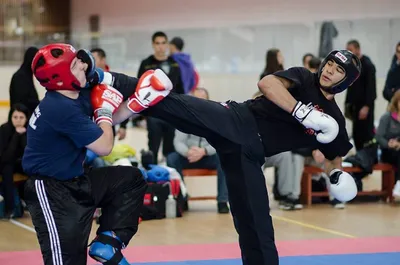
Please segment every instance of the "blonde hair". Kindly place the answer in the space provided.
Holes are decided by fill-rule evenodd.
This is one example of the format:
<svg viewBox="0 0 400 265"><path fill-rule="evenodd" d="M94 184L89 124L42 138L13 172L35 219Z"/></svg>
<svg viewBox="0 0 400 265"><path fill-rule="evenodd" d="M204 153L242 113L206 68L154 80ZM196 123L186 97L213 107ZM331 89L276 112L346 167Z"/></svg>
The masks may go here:
<svg viewBox="0 0 400 265"><path fill-rule="evenodd" d="M398 103L400 99L400 90L398 90L393 96L390 102L390 104L388 108L389 112L397 112L395 113L399 112Z"/></svg>

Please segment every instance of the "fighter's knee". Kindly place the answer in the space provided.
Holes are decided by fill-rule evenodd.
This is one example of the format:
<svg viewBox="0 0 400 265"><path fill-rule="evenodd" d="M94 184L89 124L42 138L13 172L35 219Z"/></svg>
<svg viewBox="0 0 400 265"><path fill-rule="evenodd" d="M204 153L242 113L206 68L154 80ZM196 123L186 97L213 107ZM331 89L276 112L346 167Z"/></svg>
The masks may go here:
<svg viewBox="0 0 400 265"><path fill-rule="evenodd" d="M101 233L94 239L90 245L89 256L95 260L104 264L117 265L129 265L126 259L122 256L121 250L125 247L121 240L116 236L114 232L110 231L106 231Z"/></svg>
<svg viewBox="0 0 400 265"><path fill-rule="evenodd" d="M145 177L143 173L139 168L133 167L129 167L129 169L127 169L126 176L127 185L128 185L131 187L139 187L139 188L147 185L145 179Z"/></svg>

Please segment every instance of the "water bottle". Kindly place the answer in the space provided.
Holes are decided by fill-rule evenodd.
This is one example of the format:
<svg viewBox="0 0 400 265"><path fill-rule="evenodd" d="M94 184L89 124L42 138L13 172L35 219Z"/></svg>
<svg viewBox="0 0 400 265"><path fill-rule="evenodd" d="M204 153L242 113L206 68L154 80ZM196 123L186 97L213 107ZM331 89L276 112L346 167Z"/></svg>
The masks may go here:
<svg viewBox="0 0 400 265"><path fill-rule="evenodd" d="M3 199L2 195L0 195L0 218L4 218L5 216L5 206L4 197Z"/></svg>
<svg viewBox="0 0 400 265"><path fill-rule="evenodd" d="M176 212L177 208L176 201L173 196L173 195L170 194L168 197L168 199L166 201L166 218L176 218Z"/></svg>

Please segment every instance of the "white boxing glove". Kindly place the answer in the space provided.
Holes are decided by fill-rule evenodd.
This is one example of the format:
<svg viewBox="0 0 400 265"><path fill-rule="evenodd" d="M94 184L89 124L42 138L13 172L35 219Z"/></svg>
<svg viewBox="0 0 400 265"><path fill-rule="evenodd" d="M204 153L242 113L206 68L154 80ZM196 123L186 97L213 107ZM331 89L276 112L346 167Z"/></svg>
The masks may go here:
<svg viewBox="0 0 400 265"><path fill-rule="evenodd" d="M129 99L128 104L128 108L134 113L139 113L147 108L156 104L163 99L169 94L173 87L172 83L168 76L160 69L154 70L147 70L141 77L138 81L137 87L135 92Z"/></svg>
<svg viewBox="0 0 400 265"><path fill-rule="evenodd" d="M335 169L330 172L330 177L329 175L330 182L329 189L332 196L338 200L342 202L346 202L350 201L356 197L358 191L357 186L353 177L348 173L338 169Z"/></svg>
<svg viewBox="0 0 400 265"><path fill-rule="evenodd" d="M339 132L339 126L335 119L328 115L313 108L310 104L306 105L299 101L296 105L292 112L292 116L293 116L308 129L313 129L316 133L316 138L318 142L325 144L332 142L337 136Z"/></svg>

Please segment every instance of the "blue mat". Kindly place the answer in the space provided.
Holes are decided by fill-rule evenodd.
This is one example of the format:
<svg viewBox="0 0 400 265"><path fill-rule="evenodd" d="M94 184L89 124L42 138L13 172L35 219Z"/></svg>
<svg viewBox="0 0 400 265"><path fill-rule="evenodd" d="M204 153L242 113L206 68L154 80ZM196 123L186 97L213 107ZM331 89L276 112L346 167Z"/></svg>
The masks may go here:
<svg viewBox="0 0 400 265"><path fill-rule="evenodd" d="M359 265L383 265L381 264L390 265L400 265L400 253L373 253L369 254L334 255L314 256L307 256L285 257L280 258L280 265ZM241 260L237 259L233 260L214 260L192 261L168 262L144 263L135 263L131 265L242 265Z"/></svg>

